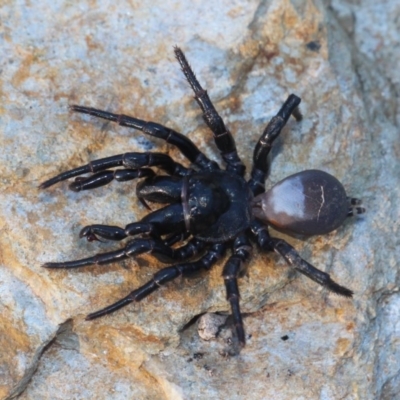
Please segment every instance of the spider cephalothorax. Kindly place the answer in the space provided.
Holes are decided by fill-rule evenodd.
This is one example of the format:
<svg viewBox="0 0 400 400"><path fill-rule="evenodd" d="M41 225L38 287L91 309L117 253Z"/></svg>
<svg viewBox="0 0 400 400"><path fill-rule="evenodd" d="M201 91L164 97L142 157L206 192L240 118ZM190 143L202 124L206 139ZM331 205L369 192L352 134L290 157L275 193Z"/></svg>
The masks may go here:
<svg viewBox="0 0 400 400"><path fill-rule="evenodd" d="M181 50L176 46L175 54L203 112L203 118L213 134L216 145L226 165L225 171L209 159L185 136L159 124L83 106L71 106L72 111L88 114L139 130L176 146L192 165L191 170L176 162L166 154L153 152L132 152L92 161L87 165L72 169L42 183L39 187L44 188L72 177L77 177L69 186L74 191L93 189L107 184L113 180L126 181L138 178L144 178L137 186L137 196L145 205L147 201L169 204L158 210L150 213L139 222L131 223L124 227L101 225L90 225L81 230L80 236L92 241L100 238L119 241L128 237L140 235L126 244L122 249L79 260L44 264L48 268L73 268L95 264L106 264L149 252L164 262L181 262L158 271L151 280L112 305L88 315L89 320L112 312L132 302L138 302L167 282L179 276L188 276L203 269L209 270L230 248L232 253L223 267L223 276L239 342L244 345L245 335L239 304L239 293L237 281L251 255L251 237L261 249L279 253L289 265L338 295L352 297L352 291L334 282L328 274L317 269L301 258L292 246L283 240L271 237L268 231L268 224L287 232L297 234L320 234L330 232L342 224L346 216L363 212L359 200L347 198L344 188L337 179L323 171L309 170L290 176L265 193L264 184L268 170L267 157L273 143L292 114L298 121L302 119L298 107L301 99L292 93L266 127L254 150L252 171L249 181L244 178L245 168L238 156L234 139L214 107L205 90L201 87ZM164 175L158 175L150 167L156 167L163 171ZM184 244L177 247L172 245L184 240ZM87 177L79 177L87 173L92 174ZM119 166L123 169L112 169Z"/></svg>

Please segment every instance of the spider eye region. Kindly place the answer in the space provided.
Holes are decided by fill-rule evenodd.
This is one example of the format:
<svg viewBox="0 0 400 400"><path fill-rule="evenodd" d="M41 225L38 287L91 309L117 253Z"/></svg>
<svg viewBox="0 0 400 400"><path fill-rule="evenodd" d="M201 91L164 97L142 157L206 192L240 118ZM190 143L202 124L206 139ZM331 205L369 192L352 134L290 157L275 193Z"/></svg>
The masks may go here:
<svg viewBox="0 0 400 400"><path fill-rule="evenodd" d="M253 213L255 217L262 220L276 229L287 233L307 235L318 235L328 233L338 228L347 217L349 203L344 187L335 177L323 171L317 170L307 170L288 177L279 182L266 192L255 197L253 203Z"/></svg>
<svg viewBox="0 0 400 400"><path fill-rule="evenodd" d="M190 226L191 233L197 238L210 243L218 243L232 239L249 227L252 218L251 209L251 204L252 194L247 185L246 181L238 175L225 171L213 171L195 174L189 179L187 195L189 212Z"/></svg>
<svg viewBox="0 0 400 400"><path fill-rule="evenodd" d="M190 217L192 221L192 228L193 232L198 233L202 232L217 221L219 216L224 214L229 207L230 203L230 200L227 194L218 183L214 181L212 175L206 175L204 176L199 176L194 179L189 180L189 185L188 204L190 211Z"/></svg>

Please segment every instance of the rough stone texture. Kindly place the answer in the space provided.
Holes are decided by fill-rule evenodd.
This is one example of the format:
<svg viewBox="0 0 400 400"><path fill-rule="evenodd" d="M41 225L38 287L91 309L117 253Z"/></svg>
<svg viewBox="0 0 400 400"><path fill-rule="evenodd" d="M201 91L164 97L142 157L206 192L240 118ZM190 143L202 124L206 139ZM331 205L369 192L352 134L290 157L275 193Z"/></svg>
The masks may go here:
<svg viewBox="0 0 400 400"><path fill-rule="evenodd" d="M223 0L213 5L200 1L105 2L5 1L0 8L1 55L0 128L2 149L0 167L0 397L28 399L198 399L266 399L397 399L400 385L399 204L400 46L398 41L400 6L397 0L377 1ZM42 180L96 158L128 151L161 150L184 162L175 149L133 131L90 118L69 114L67 105L76 103L118 111L166 124L188 135L213 159L221 161L190 92L173 56L172 45L182 46L199 77L234 134L244 163L250 169L252 150L264 126L291 92L301 95L304 119L299 125L291 120L274 149L270 183L303 169L320 168L338 177L351 195L362 197L369 212L328 235L302 240L285 237L303 257L355 291L354 301L338 298L293 272L274 254L261 254L255 249L248 275L241 280L240 286L248 343L239 355L231 356L229 323L216 340L201 341L192 318L206 312L228 311L219 265L203 277L188 281L177 280L137 305L96 321L84 322L84 315L116 300L151 277L161 267L151 256L118 265L69 271L51 271L40 268L42 262L77 258L119 246L115 243L87 243L76 238L81 227L94 222L124 225L146 214L135 198L131 183L110 185L88 193L70 193L65 183L41 192L37 187Z"/></svg>

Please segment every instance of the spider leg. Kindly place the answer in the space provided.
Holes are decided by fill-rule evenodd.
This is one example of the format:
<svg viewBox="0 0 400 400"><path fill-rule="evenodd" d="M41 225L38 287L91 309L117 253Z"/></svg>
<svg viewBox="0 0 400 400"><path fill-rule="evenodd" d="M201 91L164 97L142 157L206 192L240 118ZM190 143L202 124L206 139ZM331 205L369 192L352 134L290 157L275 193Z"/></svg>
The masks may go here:
<svg viewBox="0 0 400 400"><path fill-rule="evenodd" d="M175 233L169 234L163 239L165 244L168 246L171 246L181 241L185 241L190 235L190 233L188 232L180 233L182 232L178 233Z"/></svg>
<svg viewBox="0 0 400 400"><path fill-rule="evenodd" d="M197 239L193 239L183 246L173 249L166 244L163 240L150 238L146 238L142 239L135 239L131 241L123 248L112 252L100 253L88 258L63 262L51 262L41 265L46 268L50 268L69 269L92 265L103 265L123 260L128 258L132 258L144 253L149 253L153 255L158 259L163 262L180 261L188 259L199 253L204 248L205 243Z"/></svg>
<svg viewBox="0 0 400 400"><path fill-rule="evenodd" d="M161 168L171 175L183 176L189 174L190 170L187 169L167 155L162 153L142 152L132 152L94 160L87 164L64 172L42 183L39 188L44 189L49 187L58 182L84 174L89 173L95 173L119 166L123 166L127 169L134 170L154 166ZM103 180L107 179L101 176L95 179ZM125 174L127 178L132 172Z"/></svg>
<svg viewBox="0 0 400 400"><path fill-rule="evenodd" d="M167 203L172 203L181 202L184 180L180 177L160 175L153 175L139 182L136 187L136 194L139 199L140 200L166 204Z"/></svg>
<svg viewBox="0 0 400 400"><path fill-rule="evenodd" d="M179 233L185 232L185 225L182 206L179 202L175 204L171 204L148 214L138 222L130 223L124 228L116 226L102 225L98 224L85 226L81 231L79 235L81 238L85 237L90 241L97 240L97 235L107 240L122 240L129 236L133 236L139 234L147 234L158 237L165 234L180 232Z"/></svg>
<svg viewBox="0 0 400 400"><path fill-rule="evenodd" d="M292 246L282 239L274 238L270 236L267 228L259 221L255 220L251 225L251 230L256 237L259 245L262 249L267 250L274 251L282 256L288 265L292 267L314 281L331 291L339 295L346 297L352 297L353 293L351 290L338 284L332 280L329 274L319 270L300 257L297 251Z"/></svg>
<svg viewBox="0 0 400 400"><path fill-rule="evenodd" d="M251 245L246 235L242 234L235 239L233 246L233 255L228 260L223 269L223 278L224 278L227 295L227 299L230 303L234 322L238 339L241 345L245 346L245 336L244 327L241 314L239 301L240 299L239 290L237 282L238 277L243 274L244 264L251 256Z"/></svg>
<svg viewBox="0 0 400 400"><path fill-rule="evenodd" d="M158 289L164 284L180 276L190 276L198 271L202 269L209 269L225 254L226 244L216 244L211 247L209 251L198 260L193 262L167 267L157 272L150 281L132 292L127 296L120 300L96 312L89 314L86 318L86 320L91 320L113 312L133 302L138 302L140 301Z"/></svg>
<svg viewBox="0 0 400 400"><path fill-rule="evenodd" d="M121 182L132 180L137 178L148 177L154 176L155 174L153 170L145 168L141 169L126 169L108 170L96 173L88 177L79 177L75 178L75 181L69 184L69 188L74 191L78 192L84 190L88 190L100 187L106 185L115 179L116 181Z"/></svg>
<svg viewBox="0 0 400 400"><path fill-rule="evenodd" d="M227 170L232 171L242 176L244 175L245 167L238 156L234 139L232 135L225 125L222 119L216 110L207 93L207 91L202 88L190 66L183 52L179 47L175 47L174 49L176 57L187 80L195 94L195 100L199 105L203 112L203 119L213 134L216 145L220 152L224 160L227 164Z"/></svg>
<svg viewBox="0 0 400 400"><path fill-rule="evenodd" d="M268 170L268 159L267 157L272 147L273 142L279 135L291 115L293 115L298 122L303 118L298 107L301 101L301 99L292 93L287 99L277 114L271 120L268 124L256 145L253 155L253 166L251 174L251 178L249 181L249 186L256 196L264 191L264 183Z"/></svg>
<svg viewBox="0 0 400 400"><path fill-rule="evenodd" d="M116 114L94 108L76 105L69 106L72 111L90 115L100 118L115 122L119 125L139 130L146 134L166 141L166 142L176 146L185 157L200 168L205 169L219 169L218 165L206 157L189 138L169 128L154 122L149 122L133 117L121 114Z"/></svg>

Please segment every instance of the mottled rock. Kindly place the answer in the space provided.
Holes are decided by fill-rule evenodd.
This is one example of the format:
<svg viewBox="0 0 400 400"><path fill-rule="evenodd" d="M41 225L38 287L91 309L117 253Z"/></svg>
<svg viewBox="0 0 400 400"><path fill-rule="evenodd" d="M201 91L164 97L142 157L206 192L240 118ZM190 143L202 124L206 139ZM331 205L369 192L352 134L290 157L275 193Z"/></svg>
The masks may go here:
<svg viewBox="0 0 400 400"><path fill-rule="evenodd" d="M227 315L221 315L214 313L207 313L199 318L198 325L198 333L201 339L208 341L209 340L217 338L219 334L227 319Z"/></svg>
<svg viewBox="0 0 400 400"><path fill-rule="evenodd" d="M397 0L355 2L319 0L223 1L216 3L172 1L136 2L43 2L3 2L1 10L0 107L1 160L0 165L0 398L43 399L49 398L144 399L248 398L257 399L391 399L397 396L400 378L399 333L400 186L399 25L400 7ZM248 345L233 357L227 340L201 340L193 318L208 312L229 312L221 276L222 262L209 273L191 280L176 280L142 302L96 321L86 322L84 316L126 295L129 291L148 280L162 265L148 256L120 264L69 271L46 270L40 267L43 262L72 259L121 247L120 243L88 243L77 238L82 226L96 222L123 226L148 212L136 201L134 183L115 184L84 193L72 193L64 183L39 192L38 184L64 170L100 157L131 151L164 151L183 163L187 163L173 147L126 128L68 112L69 103L93 106L163 123L189 136L211 159L222 161L174 57L172 47L179 43L237 141L240 156L250 170L253 148L262 130L291 92L302 97L303 122L290 121L273 150L268 187L289 175L305 169L321 169L338 177L350 195L363 198L367 212L328 235L304 239L285 237L303 257L355 292L353 301L337 297L289 269L277 255L255 252L246 276L239 283Z"/></svg>

